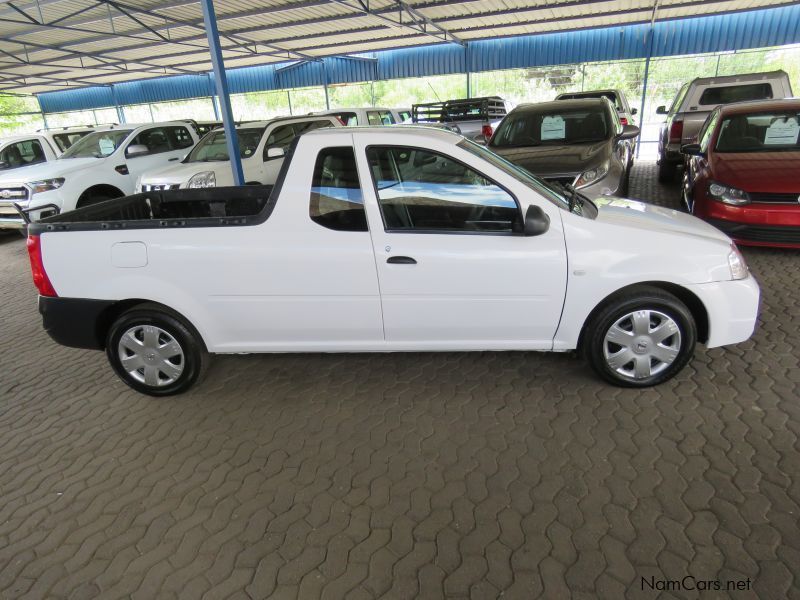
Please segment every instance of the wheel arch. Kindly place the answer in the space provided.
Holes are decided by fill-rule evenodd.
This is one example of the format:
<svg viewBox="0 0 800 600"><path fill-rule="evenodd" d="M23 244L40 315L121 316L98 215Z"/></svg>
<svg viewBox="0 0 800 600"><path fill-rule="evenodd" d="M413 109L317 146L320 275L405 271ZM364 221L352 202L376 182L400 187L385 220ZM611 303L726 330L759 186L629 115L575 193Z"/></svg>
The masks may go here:
<svg viewBox="0 0 800 600"><path fill-rule="evenodd" d="M686 305L694 320L697 328L697 340L702 343L708 342L710 326L708 311L698 296L688 289L678 284L661 281L644 281L625 286L611 293L598 303L585 319L581 327L577 346L579 350L583 350L584 335L589 325L597 314L611 302L637 288L644 287L656 288L673 295Z"/></svg>
<svg viewBox="0 0 800 600"><path fill-rule="evenodd" d="M105 349L107 336L112 325L123 313L135 308L153 308L167 313L179 320L194 334L201 343L207 352L207 346L203 337L191 321L178 311L168 306L161 303L146 299L138 298L133 298L115 302L102 311L98 317L95 324L95 334L103 349Z"/></svg>
<svg viewBox="0 0 800 600"><path fill-rule="evenodd" d="M106 184L95 184L86 189L79 197L76 205L81 204L79 203L92 195L97 193L114 197L120 197L125 196L125 193L114 185Z"/></svg>

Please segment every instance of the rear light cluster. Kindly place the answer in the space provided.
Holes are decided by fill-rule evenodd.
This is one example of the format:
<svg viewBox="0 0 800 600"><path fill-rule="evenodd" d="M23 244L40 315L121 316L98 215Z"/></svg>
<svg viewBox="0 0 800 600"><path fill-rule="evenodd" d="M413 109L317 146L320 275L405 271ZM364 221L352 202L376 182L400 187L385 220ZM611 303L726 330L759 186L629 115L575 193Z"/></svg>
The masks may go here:
<svg viewBox="0 0 800 600"><path fill-rule="evenodd" d="M493 134L493 128L491 124L483 124L482 127L482 131L481 131L483 136L487 143L489 141Z"/></svg>
<svg viewBox="0 0 800 600"><path fill-rule="evenodd" d="M628 125L628 121L627 118L623 117L620 117L621 124L624 126Z"/></svg>
<svg viewBox="0 0 800 600"><path fill-rule="evenodd" d="M683 130L683 120L673 120L670 129L669 136L670 142L679 142L682 140Z"/></svg>
<svg viewBox="0 0 800 600"><path fill-rule="evenodd" d="M57 294L45 271L42 258L40 237L35 235L29 235L27 239L27 245L31 266L33 281L41 296L57 297Z"/></svg>

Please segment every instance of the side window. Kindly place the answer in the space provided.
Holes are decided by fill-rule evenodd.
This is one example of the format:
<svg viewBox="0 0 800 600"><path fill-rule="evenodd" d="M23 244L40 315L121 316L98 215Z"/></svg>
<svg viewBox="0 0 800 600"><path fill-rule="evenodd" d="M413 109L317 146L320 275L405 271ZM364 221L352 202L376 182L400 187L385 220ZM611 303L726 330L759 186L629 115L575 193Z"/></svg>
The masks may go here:
<svg viewBox="0 0 800 600"><path fill-rule="evenodd" d="M269 135L265 144L263 152L263 159L267 161L267 152L269 148L276 147L282 148L286 150L294 138L295 136L293 124L286 124L275 127Z"/></svg>
<svg viewBox="0 0 800 600"><path fill-rule="evenodd" d="M367 111L367 115L369 124L373 126L390 125L395 123L393 115L388 111Z"/></svg>
<svg viewBox="0 0 800 600"><path fill-rule="evenodd" d="M148 151L137 156L151 155L172 151L165 128L155 128L147 129L139 133L132 141L129 146L140 145L147 147Z"/></svg>
<svg viewBox="0 0 800 600"><path fill-rule="evenodd" d="M464 164L432 151L417 148L397 147L370 147L368 151L368 158L385 227L389 231L424 231L509 233L522 227L521 212L513 196L493 182Z"/></svg>
<svg viewBox="0 0 800 600"><path fill-rule="evenodd" d="M310 198L310 218L316 223L326 228L338 231L368 231L367 222L355 159L353 147L335 147L323 149L318 155L314 169Z"/></svg>
<svg viewBox="0 0 800 600"><path fill-rule="evenodd" d="M15 143L9 145L0 152L0 169L9 169L38 163L45 162L46 158L43 150L40 144L37 140L27 140Z"/></svg>
<svg viewBox="0 0 800 600"><path fill-rule="evenodd" d="M699 141L701 149L704 153L708 148L708 144L717 124L719 116L719 112L717 109L706 122L703 129L699 135Z"/></svg>
<svg viewBox="0 0 800 600"><path fill-rule="evenodd" d="M340 112L333 115L341 121L343 125L348 126L355 126L359 125L358 121L358 117L356 113L352 112Z"/></svg>
<svg viewBox="0 0 800 600"><path fill-rule="evenodd" d="M77 141L89 133L88 131L86 132L74 132L58 134L54 134L53 138L61 152L65 151Z"/></svg>
<svg viewBox="0 0 800 600"><path fill-rule="evenodd" d="M194 145L194 142L189 131L186 127L178 126L174 126L165 128L167 132L171 146L173 150L189 148Z"/></svg>

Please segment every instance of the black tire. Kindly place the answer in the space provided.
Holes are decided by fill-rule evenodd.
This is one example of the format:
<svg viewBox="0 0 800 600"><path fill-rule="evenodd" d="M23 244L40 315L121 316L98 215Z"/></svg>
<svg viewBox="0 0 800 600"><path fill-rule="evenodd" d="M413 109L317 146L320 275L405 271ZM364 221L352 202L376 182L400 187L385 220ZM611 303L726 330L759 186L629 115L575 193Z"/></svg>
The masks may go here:
<svg viewBox="0 0 800 600"><path fill-rule="evenodd" d="M675 175L677 170L676 165L666 160L667 159L662 157L658 165L658 181L661 183L670 183L674 181Z"/></svg>
<svg viewBox="0 0 800 600"><path fill-rule="evenodd" d="M608 382L621 387L649 387L665 382L680 372L693 356L697 338L697 329L693 316L684 303L672 294L651 286L638 286L630 289L606 302L590 318L582 339L582 351L594 371L602 378ZM677 327L679 336L672 335L662 341L677 353L670 364L647 357L654 341L643 338L642 349L632 328L631 335L632 346L636 342L636 349L630 349L631 362L619 365L619 369L634 370L640 359L645 362L649 361L648 371L653 368L654 373L648 377L637 378L633 375L626 375L611 367L606 358L606 335L615 324L635 311L651 311L650 327L664 323L660 315L668 317ZM626 348L609 342L608 349L619 353Z"/></svg>
<svg viewBox="0 0 800 600"><path fill-rule="evenodd" d="M209 361L208 353L201 338L194 328L179 315L159 305L147 303L137 306L120 315L110 328L106 340L106 353L111 366L123 382L138 392L153 396L167 396L185 392L200 380L206 369ZM153 363L142 366L137 378L123 366L121 353L130 351L119 346L122 336L139 327L155 327L161 330L157 335L158 344L167 343L170 338L179 345L182 355L178 360L176 356L170 359L173 368L180 368L180 374L173 379L159 369L168 368L164 360L151 354L145 355L144 338L138 338L142 344L144 360L152 358ZM155 368L158 383L154 385L142 380L146 373L152 373Z"/></svg>
<svg viewBox="0 0 800 600"><path fill-rule="evenodd" d="M620 196L624 198L628 197L630 187L630 183L631 167L627 167L623 176L623 180L620 191Z"/></svg>

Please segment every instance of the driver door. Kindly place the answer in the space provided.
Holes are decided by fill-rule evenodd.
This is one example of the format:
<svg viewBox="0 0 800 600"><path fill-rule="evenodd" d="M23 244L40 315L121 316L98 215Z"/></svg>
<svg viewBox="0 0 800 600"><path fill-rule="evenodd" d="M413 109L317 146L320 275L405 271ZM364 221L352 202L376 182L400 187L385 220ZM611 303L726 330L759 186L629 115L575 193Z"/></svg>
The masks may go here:
<svg viewBox="0 0 800 600"><path fill-rule="evenodd" d="M522 212L516 198L506 189L464 162L430 149L380 145L359 148L363 183L373 182L364 186L379 279L386 341L396 348L466 349L496 349L515 348L550 349L562 309L566 284L566 251L560 221L539 237L525 237L516 233L522 226Z"/></svg>

